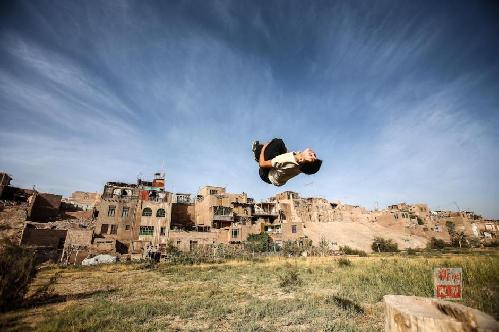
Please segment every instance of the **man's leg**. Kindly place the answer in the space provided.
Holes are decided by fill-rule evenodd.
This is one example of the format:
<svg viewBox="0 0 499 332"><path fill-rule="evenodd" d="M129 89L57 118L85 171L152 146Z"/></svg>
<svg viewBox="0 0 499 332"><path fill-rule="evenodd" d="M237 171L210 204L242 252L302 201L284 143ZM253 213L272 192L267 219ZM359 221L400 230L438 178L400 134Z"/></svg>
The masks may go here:
<svg viewBox="0 0 499 332"><path fill-rule="evenodd" d="M252 146L252 150L254 154L255 161L258 162L259 162L259 159L261 151L263 147L263 145L259 143L258 139L257 141L254 141Z"/></svg>
<svg viewBox="0 0 499 332"><path fill-rule="evenodd" d="M265 160L270 160L281 154L287 153L287 149L282 139L274 138L267 146L264 153Z"/></svg>

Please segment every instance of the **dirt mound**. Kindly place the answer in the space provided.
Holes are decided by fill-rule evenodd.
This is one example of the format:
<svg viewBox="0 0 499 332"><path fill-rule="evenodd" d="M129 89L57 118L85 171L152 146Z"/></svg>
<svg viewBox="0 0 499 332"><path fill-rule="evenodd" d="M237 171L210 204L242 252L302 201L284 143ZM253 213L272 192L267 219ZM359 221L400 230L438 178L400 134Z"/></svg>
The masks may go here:
<svg viewBox="0 0 499 332"><path fill-rule="evenodd" d="M346 245L358 249L370 252L373 239L377 236L392 240L398 244L400 249L410 248L425 248L427 241L427 237L411 234L411 231L403 226L392 226L388 227L379 223L371 222L347 222L326 222L305 223L304 234L309 237L314 243L319 243L322 238L334 243L338 246L342 246Z"/></svg>

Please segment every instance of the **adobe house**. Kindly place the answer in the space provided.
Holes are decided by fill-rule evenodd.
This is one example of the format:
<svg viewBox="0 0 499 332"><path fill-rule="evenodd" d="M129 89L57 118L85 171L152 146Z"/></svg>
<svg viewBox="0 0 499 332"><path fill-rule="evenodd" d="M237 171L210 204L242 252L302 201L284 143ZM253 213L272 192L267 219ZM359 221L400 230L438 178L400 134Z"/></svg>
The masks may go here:
<svg viewBox="0 0 499 332"><path fill-rule="evenodd" d="M101 197L101 200L97 206L99 212L95 230L97 237L119 241L128 245L138 234L138 228L137 221L136 212L139 201L139 194L140 190L136 184L130 184L118 182L107 182L104 187L103 193Z"/></svg>
<svg viewBox="0 0 499 332"><path fill-rule="evenodd" d="M152 182L139 180L138 184L140 189L140 199L137 208L137 212L138 236L134 236L134 251L139 247L147 247L153 251L158 251L167 244L170 229L172 212L172 194L164 190L165 183L164 174L156 173Z"/></svg>

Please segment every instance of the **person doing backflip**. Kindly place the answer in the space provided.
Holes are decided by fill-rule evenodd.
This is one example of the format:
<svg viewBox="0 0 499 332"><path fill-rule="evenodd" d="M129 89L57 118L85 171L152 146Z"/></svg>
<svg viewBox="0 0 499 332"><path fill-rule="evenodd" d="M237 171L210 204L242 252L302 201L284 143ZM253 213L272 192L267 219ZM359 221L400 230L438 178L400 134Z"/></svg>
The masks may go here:
<svg viewBox="0 0 499 332"><path fill-rule="evenodd" d="M310 147L302 151L288 152L286 147L282 139L275 138L262 146L258 141L253 142L252 148L255 159L259 165L259 173L260 177L264 182L277 186L281 186L287 183L287 181L301 173L309 175L314 174L319 171L322 164L322 160L318 159L315 152Z"/></svg>

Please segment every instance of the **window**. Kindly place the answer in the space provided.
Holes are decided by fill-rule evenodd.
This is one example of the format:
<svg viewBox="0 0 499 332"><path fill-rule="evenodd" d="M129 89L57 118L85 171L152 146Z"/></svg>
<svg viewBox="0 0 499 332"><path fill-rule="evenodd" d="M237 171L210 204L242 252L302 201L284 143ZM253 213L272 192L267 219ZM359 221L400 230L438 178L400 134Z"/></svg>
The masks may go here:
<svg viewBox="0 0 499 332"><path fill-rule="evenodd" d="M177 240L176 244L178 245L176 246L180 246L181 244L181 240Z"/></svg>
<svg viewBox="0 0 499 332"><path fill-rule="evenodd" d="M191 240L190 243L190 250L191 250L195 249L198 245L198 241L195 241Z"/></svg>
<svg viewBox="0 0 499 332"><path fill-rule="evenodd" d="M115 213L116 207L114 206L109 206L108 211L108 216L110 216L111 217L115 215Z"/></svg>
<svg viewBox="0 0 499 332"><path fill-rule="evenodd" d="M130 225L125 225L125 230L130 230Z"/></svg>
<svg viewBox="0 0 499 332"><path fill-rule="evenodd" d="M111 227L110 234L117 234L117 227L118 229L117 225L112 224Z"/></svg>
<svg viewBox="0 0 499 332"><path fill-rule="evenodd" d="M217 190L211 189L210 188L209 194L211 195L215 195L219 192Z"/></svg>
<svg viewBox="0 0 499 332"><path fill-rule="evenodd" d="M239 229L232 229L231 234L231 238L238 238L239 236Z"/></svg>
<svg viewBox="0 0 499 332"><path fill-rule="evenodd" d="M297 226L296 225L292 225L292 233L297 233Z"/></svg>
<svg viewBox="0 0 499 332"><path fill-rule="evenodd" d="M165 209L160 208L160 209L157 210L156 217L165 217Z"/></svg>
<svg viewBox="0 0 499 332"><path fill-rule="evenodd" d="M229 207L219 206L215 206L213 207L214 211L214 215L220 216L218 215L225 216L230 216L232 213L232 209Z"/></svg>
<svg viewBox="0 0 499 332"><path fill-rule="evenodd" d="M101 227L101 234L107 234L108 230L108 226L110 225L106 224L102 224Z"/></svg>
<svg viewBox="0 0 499 332"><path fill-rule="evenodd" d="M126 217L128 216L129 208L130 207L123 207L122 213L122 217Z"/></svg>
<svg viewBox="0 0 499 332"><path fill-rule="evenodd" d="M152 210L149 208L144 208L142 214L142 216L152 216Z"/></svg>
<svg viewBox="0 0 499 332"><path fill-rule="evenodd" d="M165 234L166 227L161 227L160 230L160 235L164 236Z"/></svg>
<svg viewBox="0 0 499 332"><path fill-rule="evenodd" d="M153 235L154 231L154 226L140 226L139 235Z"/></svg>

